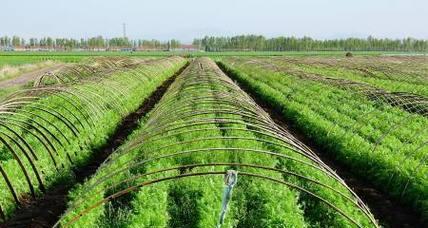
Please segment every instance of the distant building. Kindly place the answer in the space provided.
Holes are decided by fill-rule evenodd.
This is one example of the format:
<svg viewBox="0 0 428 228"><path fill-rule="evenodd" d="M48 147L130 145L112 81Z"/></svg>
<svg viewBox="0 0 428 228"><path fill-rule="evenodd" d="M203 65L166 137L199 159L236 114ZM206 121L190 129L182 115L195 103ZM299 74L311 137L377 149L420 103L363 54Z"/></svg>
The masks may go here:
<svg viewBox="0 0 428 228"><path fill-rule="evenodd" d="M197 45L187 44L182 44L180 49L177 50L188 51L199 51L199 47Z"/></svg>

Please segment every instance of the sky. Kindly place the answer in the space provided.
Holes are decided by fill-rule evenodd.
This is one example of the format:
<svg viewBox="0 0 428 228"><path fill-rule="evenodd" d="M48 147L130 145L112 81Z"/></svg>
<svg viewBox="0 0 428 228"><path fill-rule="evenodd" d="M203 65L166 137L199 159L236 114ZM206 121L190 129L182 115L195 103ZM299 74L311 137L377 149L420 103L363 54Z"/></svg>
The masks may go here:
<svg viewBox="0 0 428 228"><path fill-rule="evenodd" d="M366 37L370 35L377 37L399 38L412 37L422 39L428 39L428 0L209 0L68 0L0 0L0 36L6 35L10 36L17 35L25 38L50 36L57 37L85 38L100 35L108 38L122 36L122 23L126 24L127 36L131 38L153 39L166 40L175 38L185 42L190 42L195 38L207 35L228 36L243 34L259 34L267 37L284 36L308 36L319 39L326 39L352 37Z"/></svg>

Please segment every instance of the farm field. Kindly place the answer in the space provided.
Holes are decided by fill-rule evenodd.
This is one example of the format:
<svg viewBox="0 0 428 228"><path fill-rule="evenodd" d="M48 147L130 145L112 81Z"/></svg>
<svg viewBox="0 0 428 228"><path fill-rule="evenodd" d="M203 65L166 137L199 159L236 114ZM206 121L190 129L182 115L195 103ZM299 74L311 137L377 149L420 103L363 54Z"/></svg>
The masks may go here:
<svg viewBox="0 0 428 228"><path fill-rule="evenodd" d="M10 67L6 66L0 69L0 100L20 89L26 89L41 85L58 84L66 83L69 79L78 77L83 78L90 76L105 74L109 74L115 71L120 71L133 66L134 63L125 61L127 59L123 57L108 57L97 56L81 58L78 62L74 63L67 61L51 60L33 63L29 63L24 57L22 64ZM146 57L142 58L134 58L133 61L146 61L156 59L153 57Z"/></svg>
<svg viewBox="0 0 428 228"><path fill-rule="evenodd" d="M428 29L428 0L344 1L284 0L278 1L218 0L214 2L157 0L153 1L130 0L125 3L111 0L74 0L72 4L59 4L56 0L26 1L2 0L0 10L0 228L351 228L428 228Z"/></svg>
<svg viewBox="0 0 428 228"><path fill-rule="evenodd" d="M63 66L47 74L40 75L20 86L0 87L0 224L9 227L53 226L58 227L424 227L428 221L428 56L385 56L380 53L358 53L351 57L345 57L343 52L269 54L265 53L211 53L205 58L185 53L175 57L164 53L121 55L112 53L100 56L93 52L89 54L81 53L0 55L0 63L11 65L32 64L47 60L61 62Z"/></svg>
<svg viewBox="0 0 428 228"><path fill-rule="evenodd" d="M292 227L319 226L368 226L376 224L365 207L354 202L359 201L346 185L309 150L302 145L286 131L278 127L250 98L222 73L212 60L205 58L196 60L177 78L155 108L147 117L141 128L134 133L130 140L111 156L101 169L83 186L72 193L73 202L61 221L63 225L92 226L117 222L114 226L181 226L188 224L199 227L216 227L221 198L224 172L229 169L237 170L240 179L234 191L234 197L230 204L230 212L223 224L228 227L244 227L255 224L266 227L282 224ZM99 202L108 202L111 195L119 196L139 185L144 186L141 190L117 200L121 203L111 202L101 206ZM331 218L327 220L321 218L325 214ZM289 187L276 187L278 183ZM76 214L81 216L75 223ZM274 200L279 196L281 201ZM288 170L284 174L281 170Z"/></svg>
<svg viewBox="0 0 428 228"><path fill-rule="evenodd" d="M428 92L427 82L428 76L428 57L423 56L413 57L400 57L394 56L388 57L384 56L380 57L375 57L362 56L353 58L327 57L307 57L297 58L283 57L261 58L253 58L245 63L271 69L270 70L287 73L298 76L302 78L312 76L312 79L317 80L313 77L319 76L319 81L323 79L337 79L346 80L353 83L360 83L360 87L367 85L374 87L377 90L382 89L391 92L404 92L427 96Z"/></svg>
<svg viewBox="0 0 428 228"><path fill-rule="evenodd" d="M106 137L110 135L124 116L137 109L144 99L184 64L185 60L178 57L172 57L152 61L148 63L127 59L121 64L130 64L128 69L112 69L105 67L108 71L115 70L109 74L95 74L92 68L68 68L56 76L61 77L61 85L45 87L43 83L51 84L48 79L42 82L41 86L30 89L21 90L1 103L2 125L1 170L3 179L0 185L2 214L8 216L26 195L38 196L53 184L69 181L74 167L84 165L91 155L91 151L105 143ZM120 64L117 60L111 63ZM110 61L103 61L108 65Z"/></svg>
<svg viewBox="0 0 428 228"><path fill-rule="evenodd" d="M291 59L287 58L260 59L228 58L222 59L220 63L226 71L261 99L269 104L291 122L302 132L337 161L344 164L357 174L393 197L415 208L423 217L427 218L428 187L427 164L428 147L426 142L428 137L427 126L428 97L426 96L428 71L426 69L428 63L425 57L406 58L396 57L342 59L302 58Z"/></svg>
<svg viewBox="0 0 428 228"><path fill-rule="evenodd" d="M2 67L6 65L13 66L17 66L25 64L37 63L46 61L50 61L70 62L72 63L77 62L88 56L70 55L62 55L48 54L48 53L40 55L32 53L28 54L15 54L0 53L0 67Z"/></svg>
<svg viewBox="0 0 428 228"><path fill-rule="evenodd" d="M33 81L44 74L48 72L52 72L56 70L61 68L67 64L76 63L84 59L81 57L60 57L48 56L44 57L32 56L16 56L0 55L0 100L13 92L23 88L32 86L26 83L29 81Z"/></svg>

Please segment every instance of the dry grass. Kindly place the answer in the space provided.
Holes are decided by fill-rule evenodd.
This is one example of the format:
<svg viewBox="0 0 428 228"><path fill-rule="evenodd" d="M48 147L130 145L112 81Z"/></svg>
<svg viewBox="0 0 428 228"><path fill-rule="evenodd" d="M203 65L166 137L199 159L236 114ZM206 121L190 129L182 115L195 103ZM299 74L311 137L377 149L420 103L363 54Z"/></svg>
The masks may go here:
<svg viewBox="0 0 428 228"><path fill-rule="evenodd" d="M24 73L30 72L36 70L46 67L52 66L57 63L54 61L49 60L47 61L41 62L16 66L14 66L6 65L0 68L0 81L6 80L15 77Z"/></svg>

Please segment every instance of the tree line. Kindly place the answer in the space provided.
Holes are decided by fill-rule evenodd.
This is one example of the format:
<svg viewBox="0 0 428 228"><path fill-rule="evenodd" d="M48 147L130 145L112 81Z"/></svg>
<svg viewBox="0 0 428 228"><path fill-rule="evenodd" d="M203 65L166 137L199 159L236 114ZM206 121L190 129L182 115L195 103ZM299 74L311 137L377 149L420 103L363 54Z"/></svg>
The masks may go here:
<svg viewBox="0 0 428 228"><path fill-rule="evenodd" d="M58 38L46 37L38 39L39 38L31 38L27 40L16 36L9 37L3 35L0 39L0 48L7 49L39 49L62 50L73 50L78 49L93 50L124 49L132 49L163 50L177 49L181 47L180 41L173 39L168 41L150 40L146 40L140 39L132 40L125 37L120 37L107 39L100 36L85 39L85 38L78 39L68 38Z"/></svg>
<svg viewBox="0 0 428 228"><path fill-rule="evenodd" d="M220 51L403 51L424 52L428 52L428 40L423 40L411 38L400 39L376 38L370 36L364 39L360 38L321 40L308 37L297 38L295 37L281 37L269 38L259 35L241 35L239 36L226 37L206 36L201 39L194 39L192 44L195 48L211 52ZM176 39L166 41L137 39L132 40L125 37L111 38L108 39L101 36L77 39L69 38L54 38L50 37L25 39L17 36L0 36L0 48L4 50L11 49L38 49L61 50L74 50L78 49L91 50L130 49L149 50L174 50L179 49L183 46L180 41Z"/></svg>
<svg viewBox="0 0 428 228"><path fill-rule="evenodd" d="M258 35L239 35L241 36L225 37L205 36L203 39L194 39L193 44L198 46L205 51L407 51L424 52L428 51L428 40L420 40L411 38L399 39L389 39L387 38L381 39L370 36L364 39L360 38L335 39L329 40L319 40L308 37L297 38L295 37L284 37L268 38Z"/></svg>

